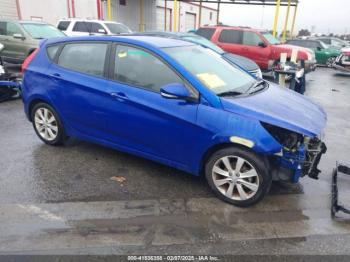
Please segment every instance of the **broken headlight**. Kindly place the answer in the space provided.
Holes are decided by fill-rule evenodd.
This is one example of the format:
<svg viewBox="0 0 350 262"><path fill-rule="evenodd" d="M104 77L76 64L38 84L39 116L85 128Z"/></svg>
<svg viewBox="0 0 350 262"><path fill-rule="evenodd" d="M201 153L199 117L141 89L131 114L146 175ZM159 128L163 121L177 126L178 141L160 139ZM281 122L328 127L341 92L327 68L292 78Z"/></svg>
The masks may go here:
<svg viewBox="0 0 350 262"><path fill-rule="evenodd" d="M303 143L303 139L304 139L302 135L292 131L266 123L262 123L263 126L285 149L292 151L294 151Z"/></svg>

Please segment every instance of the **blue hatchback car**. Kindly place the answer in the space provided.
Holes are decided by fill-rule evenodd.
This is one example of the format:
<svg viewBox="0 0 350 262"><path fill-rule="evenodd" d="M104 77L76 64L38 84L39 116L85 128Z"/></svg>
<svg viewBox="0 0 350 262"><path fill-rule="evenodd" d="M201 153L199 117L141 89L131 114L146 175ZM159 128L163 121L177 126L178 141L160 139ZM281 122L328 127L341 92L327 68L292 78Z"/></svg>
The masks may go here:
<svg viewBox="0 0 350 262"><path fill-rule="evenodd" d="M94 36L86 37L43 40L39 48L23 64L24 77L22 90L25 112L39 138L49 145L61 145L69 137L74 137L134 154L182 170L197 176L204 174L211 188L220 198L237 206L248 206L258 202L267 194L273 180L297 182L302 175L317 178L319 171L317 166L326 147L320 139L326 123L326 116L323 110L308 99L292 91L255 78L233 66L214 51L186 41L148 36Z"/></svg>

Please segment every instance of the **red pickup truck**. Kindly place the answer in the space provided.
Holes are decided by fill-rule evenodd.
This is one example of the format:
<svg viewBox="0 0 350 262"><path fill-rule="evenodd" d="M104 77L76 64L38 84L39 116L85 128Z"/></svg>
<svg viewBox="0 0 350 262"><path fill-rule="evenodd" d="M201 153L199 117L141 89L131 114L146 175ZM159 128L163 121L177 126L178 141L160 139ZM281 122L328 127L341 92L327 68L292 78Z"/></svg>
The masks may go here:
<svg viewBox="0 0 350 262"><path fill-rule="evenodd" d="M315 69L316 65L315 54L311 49L303 48L297 46L281 44L279 40L274 37L268 32L245 27L211 26L206 26L198 29L195 33L210 40L227 52L247 57L253 60L258 64L262 71L271 71L276 62L280 60L280 53L287 53L287 59L290 59L293 49L298 49L297 57L297 61L304 60L305 62L305 67L306 71L311 71Z"/></svg>

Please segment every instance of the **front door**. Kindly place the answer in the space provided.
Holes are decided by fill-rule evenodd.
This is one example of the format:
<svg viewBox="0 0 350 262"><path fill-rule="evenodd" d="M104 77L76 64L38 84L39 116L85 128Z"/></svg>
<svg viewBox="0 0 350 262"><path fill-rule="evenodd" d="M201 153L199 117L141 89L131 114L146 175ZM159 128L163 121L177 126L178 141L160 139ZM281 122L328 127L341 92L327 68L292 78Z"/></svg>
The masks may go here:
<svg viewBox="0 0 350 262"><path fill-rule="evenodd" d="M270 50L266 45L265 47L259 46L260 43L264 43L264 42L257 33L248 31L244 31L243 34L242 44L244 45L242 55L253 60L254 61L258 64L260 68L268 68L268 63Z"/></svg>
<svg viewBox="0 0 350 262"><path fill-rule="evenodd" d="M187 102L183 100L167 99L160 95L160 88L166 84L175 83L186 83L183 79L164 62L159 58L152 54L137 47L118 45L113 52L113 61L114 65L113 76L109 86L110 98L106 103L110 120L108 123L109 138L120 144L162 160L168 160L178 162L180 167L187 166L189 161L185 156L195 149L196 135L199 133L196 124L196 120L198 104L191 102ZM193 95L198 95L191 87L187 87Z"/></svg>

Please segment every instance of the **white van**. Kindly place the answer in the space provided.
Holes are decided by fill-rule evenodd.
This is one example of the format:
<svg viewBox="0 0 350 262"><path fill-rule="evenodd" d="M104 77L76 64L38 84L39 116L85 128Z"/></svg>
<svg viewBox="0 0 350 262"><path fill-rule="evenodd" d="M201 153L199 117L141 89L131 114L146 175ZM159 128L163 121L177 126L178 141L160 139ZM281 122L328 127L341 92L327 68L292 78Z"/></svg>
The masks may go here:
<svg viewBox="0 0 350 262"><path fill-rule="evenodd" d="M97 20L83 19L78 19L76 18L72 19L60 19L57 25L57 28L69 36L76 36L97 35L112 35L130 33L132 32L127 26L121 23L110 21Z"/></svg>

